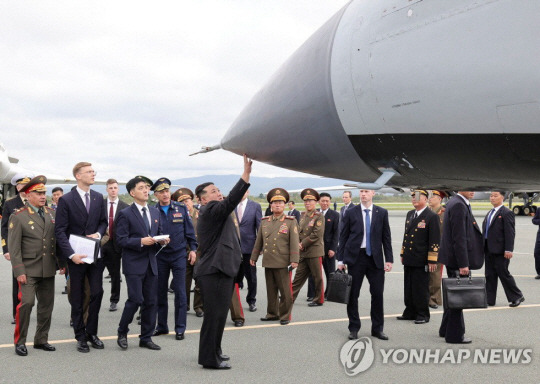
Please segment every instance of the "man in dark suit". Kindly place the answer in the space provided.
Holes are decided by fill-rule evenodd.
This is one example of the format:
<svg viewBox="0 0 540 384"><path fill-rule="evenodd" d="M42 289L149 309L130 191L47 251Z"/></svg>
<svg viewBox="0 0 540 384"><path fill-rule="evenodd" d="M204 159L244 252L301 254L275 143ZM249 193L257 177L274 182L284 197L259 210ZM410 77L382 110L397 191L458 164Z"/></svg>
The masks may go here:
<svg viewBox="0 0 540 384"><path fill-rule="evenodd" d="M446 210L444 214L442 238L438 257L438 261L446 266L448 277L467 276L471 269L480 269L484 261L482 239L482 235L471 210L469 201L474 196L474 192L468 191L459 191L457 195L451 198L446 206ZM446 343L466 344L471 343L471 339L464 336L465 330L463 311L455 309L445 309L438 335L445 337Z"/></svg>
<svg viewBox="0 0 540 384"><path fill-rule="evenodd" d="M86 255L76 254L69 242L70 235L85 236L100 239L105 233L107 226L107 218L105 214L105 202L102 194L89 189L94 183L95 173L90 162L80 162L73 167L73 173L78 185L60 198L57 209L55 230L60 259L67 260L71 293L71 312L75 337L77 341L77 350L84 353L89 352L88 340L95 349L103 349L105 344L97 337L98 326L98 320L103 294L102 282L104 265L100 254L91 264L85 262ZM83 319L83 309L85 278L87 278L90 289L90 299L86 326Z"/></svg>
<svg viewBox="0 0 540 384"><path fill-rule="evenodd" d="M109 271L111 279L111 291L109 311L116 311L120 297L121 281L121 249L116 240L114 227L120 211L128 207L128 204L122 201L118 197L118 182L114 179L108 179L106 183L107 198L105 198L105 212L108 223L107 231L101 242L104 264Z"/></svg>
<svg viewBox="0 0 540 384"><path fill-rule="evenodd" d="M344 206L341 207L340 212L340 218L342 219L347 210L355 206L356 205L352 203L352 195L351 191L344 191L342 197L342 201L343 199Z"/></svg>
<svg viewBox="0 0 540 384"><path fill-rule="evenodd" d="M536 237L536 241L534 251L535 264L535 268L537 275L534 279L540 280L540 227L539 228ZM540 209L536 209L535 215L532 220L533 225L540 225Z"/></svg>
<svg viewBox="0 0 540 384"><path fill-rule="evenodd" d="M291 200L288 203L289 210L287 214L289 216L293 216L296 218L297 222L297 225L300 221L300 216L301 216L300 212L295 208L295 202Z"/></svg>
<svg viewBox="0 0 540 384"><path fill-rule="evenodd" d="M262 216L262 210L260 204L248 199L249 193L249 189L244 195L242 200L235 209L236 216L239 224L242 253L243 261L240 267L237 279L237 283L242 283L245 275L248 287L248 292L246 298L251 313L257 310L256 304L257 282L257 272L256 267L250 265L251 253L253 249L258 229L260 225Z"/></svg>
<svg viewBox="0 0 540 384"><path fill-rule="evenodd" d="M485 270L487 299L488 305L495 306L498 281L499 278L511 307L518 307L524 300L523 294L516 284L515 280L508 270L510 260L513 256L515 233L515 216L513 212L503 205L504 199L504 192L500 191L492 191L490 195L490 201L494 208L488 212L483 223L484 250L485 256Z"/></svg>
<svg viewBox="0 0 540 384"><path fill-rule="evenodd" d="M440 240L440 228L438 216L427 207L428 195L427 190L416 190L411 194L412 203L415 209L408 212L406 216L404 236L401 251L401 261L404 267L404 297L405 309L402 315L397 317L398 320L414 320L414 324L424 324L430 321L429 302L429 273L437 268L438 251Z"/></svg>
<svg viewBox="0 0 540 384"><path fill-rule="evenodd" d="M16 196L4 202L2 210L1 230L2 246L3 253L6 260L10 261L10 254L8 248L8 225L10 217L15 211L25 206L26 198L25 192L20 192L26 184L32 179L33 175L18 173L11 179L11 184L15 186L17 192ZM12 311L13 319L11 323L15 325L16 309L19 302L18 295L19 288L17 280L11 272L12 280Z"/></svg>
<svg viewBox="0 0 540 384"><path fill-rule="evenodd" d="M382 340L388 340L388 336L383 331L384 323L383 297L385 273L392 270L393 259L390 229L387 210L372 203L375 191L362 189L360 193L361 204L348 209L343 217L338 250L338 267L341 271L347 266L349 274L353 277L349 303L347 305L347 311L349 319L349 339L357 339L361 324L358 311L358 300L363 280L366 276L370 284L371 302L371 318L372 324L371 335Z"/></svg>
<svg viewBox="0 0 540 384"><path fill-rule="evenodd" d="M319 204L320 211L324 218L325 227L323 240L324 242L324 256L322 259L322 264L326 280L325 299L327 294L329 275L335 271L335 255L337 251L339 238L339 227L340 215L337 211L330 209L331 197L329 193L324 192L320 194ZM312 301L315 293L315 289L312 275L310 277L308 283L308 301Z"/></svg>
<svg viewBox="0 0 540 384"><path fill-rule="evenodd" d="M252 161L244 154L244 170L241 178L230 192L225 200L220 191L213 183L209 182L197 186L195 193L202 205L200 212L197 230L199 246L198 250L199 258L195 266L195 276L199 281L203 297L204 315L200 336L198 363L205 368L216 369L231 369L228 363L229 357L222 354L221 343L229 307L233 293L234 280L237 274L242 258L242 253L239 235L239 229L236 225L233 213L245 193L249 188L249 183Z"/></svg>
<svg viewBox="0 0 540 384"><path fill-rule="evenodd" d="M151 340L155 328L157 313L157 291L158 271L156 257L159 248L154 237L162 234L162 226L159 211L154 207L149 207L147 203L150 187L153 181L143 176L137 176L126 183L127 192L134 198L134 204L120 211L116 224L116 239L122 250L122 267L128 290L128 297L119 323L117 344L124 350L128 349L127 334L129 330L129 325L133 320L136 312L141 306L141 330L139 346L153 350L162 349ZM163 246L168 243L168 239L160 241Z"/></svg>

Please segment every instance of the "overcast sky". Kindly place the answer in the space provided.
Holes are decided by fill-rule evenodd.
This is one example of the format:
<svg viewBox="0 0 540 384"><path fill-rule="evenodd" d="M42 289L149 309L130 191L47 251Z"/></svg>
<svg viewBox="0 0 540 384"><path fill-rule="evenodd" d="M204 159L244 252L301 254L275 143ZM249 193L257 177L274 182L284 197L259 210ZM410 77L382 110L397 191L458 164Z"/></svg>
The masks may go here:
<svg viewBox="0 0 540 384"><path fill-rule="evenodd" d="M95 1L39 1L4 1L0 9L0 139L10 156L20 158L20 165L40 173L71 176L71 168L78 161L92 161L100 179L114 177L125 180L136 174L143 174L153 178L164 176L175 178L212 174L240 173L242 166L241 157L222 151L188 158L202 146L217 144L236 116L279 66L319 27L345 4L347 0L287 0ZM253 173L258 176L291 176L295 173L256 162Z"/></svg>

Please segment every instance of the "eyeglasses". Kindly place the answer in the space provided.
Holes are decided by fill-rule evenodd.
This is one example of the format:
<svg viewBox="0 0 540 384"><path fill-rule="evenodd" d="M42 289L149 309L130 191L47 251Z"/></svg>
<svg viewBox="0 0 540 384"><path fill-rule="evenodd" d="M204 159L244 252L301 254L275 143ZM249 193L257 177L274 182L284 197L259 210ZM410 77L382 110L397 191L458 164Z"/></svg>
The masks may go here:
<svg viewBox="0 0 540 384"><path fill-rule="evenodd" d="M79 174L93 174L94 176L97 175L97 174L98 173L93 170L88 170L90 171L83 172L79 172Z"/></svg>

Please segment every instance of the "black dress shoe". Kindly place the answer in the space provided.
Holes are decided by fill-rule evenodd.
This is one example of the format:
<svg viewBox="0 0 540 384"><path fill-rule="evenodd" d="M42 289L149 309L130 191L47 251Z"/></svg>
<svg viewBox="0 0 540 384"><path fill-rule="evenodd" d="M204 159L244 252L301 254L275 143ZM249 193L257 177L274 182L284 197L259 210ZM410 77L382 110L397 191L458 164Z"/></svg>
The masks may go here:
<svg viewBox="0 0 540 384"><path fill-rule="evenodd" d="M305 301L313 301L313 297L307 297L307 300Z"/></svg>
<svg viewBox="0 0 540 384"><path fill-rule="evenodd" d="M313 307L322 306L323 304L324 303L320 303L312 301L312 303L311 301L308 305L308 307Z"/></svg>
<svg viewBox="0 0 540 384"><path fill-rule="evenodd" d="M184 338L184 333L176 333L176 337L175 335L176 340L184 340L185 336Z"/></svg>
<svg viewBox="0 0 540 384"><path fill-rule="evenodd" d="M64 291L62 291L62 294L68 294L67 287L67 285L64 289Z"/></svg>
<svg viewBox="0 0 540 384"><path fill-rule="evenodd" d="M105 276L106 279L111 279L110 273L109 275Z"/></svg>
<svg viewBox="0 0 540 384"><path fill-rule="evenodd" d="M540 275L538 275L534 277L536 278L534 279L540 280Z"/></svg>
<svg viewBox="0 0 540 384"><path fill-rule="evenodd" d="M169 331L164 331L156 329L155 329L153 333L153 336L157 336L162 335L169 334Z"/></svg>
<svg viewBox="0 0 540 384"><path fill-rule="evenodd" d="M229 369L232 367L226 361L222 361L218 366L213 366L203 365L203 368L208 369Z"/></svg>
<svg viewBox="0 0 540 384"><path fill-rule="evenodd" d="M201 310L196 310L195 313L196 317L202 317L204 316L204 312Z"/></svg>
<svg viewBox="0 0 540 384"><path fill-rule="evenodd" d="M249 310L250 312L254 312L257 311L257 308L255 304L249 304Z"/></svg>
<svg viewBox="0 0 540 384"><path fill-rule="evenodd" d="M452 344L468 344L472 343L472 339L464 337L463 338L461 341L452 342L454 341L446 341L447 343Z"/></svg>
<svg viewBox="0 0 540 384"><path fill-rule="evenodd" d="M262 321L277 321L280 319L277 317L263 317L259 319Z"/></svg>
<svg viewBox="0 0 540 384"><path fill-rule="evenodd" d="M425 324L429 322L429 319L418 319L413 321L415 322L413 323L418 324Z"/></svg>
<svg viewBox="0 0 540 384"><path fill-rule="evenodd" d="M15 317L14 319L12 319L11 323L13 326L16 322Z"/></svg>
<svg viewBox="0 0 540 384"><path fill-rule="evenodd" d="M230 359L231 358L227 355L222 354L221 356L220 354L220 359L223 361L229 361Z"/></svg>
<svg viewBox="0 0 540 384"><path fill-rule="evenodd" d="M109 309L109 311L114 312L112 311L117 311L117 303L115 303L111 302Z"/></svg>
<svg viewBox="0 0 540 384"><path fill-rule="evenodd" d="M383 332L382 331L380 332L372 332L372 336L377 338L381 340L387 340L389 339L387 335Z"/></svg>
<svg viewBox="0 0 540 384"><path fill-rule="evenodd" d="M87 340L91 343L92 347L96 349L104 349L104 345L102 341L96 336L98 335L89 335L87 334L86 336Z"/></svg>
<svg viewBox="0 0 540 384"><path fill-rule="evenodd" d="M402 316L397 316L396 319L399 320L412 320L414 319Z"/></svg>
<svg viewBox="0 0 540 384"><path fill-rule="evenodd" d="M118 334L117 343L120 347L122 350L126 350L128 347L127 335L125 334Z"/></svg>
<svg viewBox="0 0 540 384"><path fill-rule="evenodd" d="M287 325L291 322L289 320L280 320L280 325Z"/></svg>
<svg viewBox="0 0 540 384"><path fill-rule="evenodd" d="M170 294L174 293L174 290L170 288L168 288L168 293Z"/></svg>
<svg viewBox="0 0 540 384"><path fill-rule="evenodd" d="M70 320L70 327L73 327L73 322L74 321Z"/></svg>
<svg viewBox="0 0 540 384"><path fill-rule="evenodd" d="M151 341L140 341L139 346L143 348L147 348L153 350L159 350L162 348L159 346Z"/></svg>
<svg viewBox="0 0 540 384"><path fill-rule="evenodd" d="M510 303L509 306L510 307L515 307L519 306L523 301L524 303L524 297L522 296L521 298L517 299L517 300Z"/></svg>
<svg viewBox="0 0 540 384"><path fill-rule="evenodd" d="M23 344L19 344L21 345L15 345L15 351L17 355L22 356L27 356L28 354L28 352L26 346Z"/></svg>
<svg viewBox="0 0 540 384"><path fill-rule="evenodd" d="M438 309L438 305L436 304L430 304L429 307L433 309Z"/></svg>
<svg viewBox="0 0 540 384"><path fill-rule="evenodd" d="M353 340L358 339L358 331L351 331L348 337L350 339L348 340Z"/></svg>
<svg viewBox="0 0 540 384"><path fill-rule="evenodd" d="M45 344L34 344L34 349L40 349L46 351L55 351L56 349L55 347L48 343L43 343Z"/></svg>
<svg viewBox="0 0 540 384"><path fill-rule="evenodd" d="M236 327L242 327L244 324L244 322L240 320L236 320L238 321L234 321L235 328Z"/></svg>
<svg viewBox="0 0 540 384"><path fill-rule="evenodd" d="M488 303L488 306L495 306L495 303Z"/></svg>
<svg viewBox="0 0 540 384"><path fill-rule="evenodd" d="M81 341L77 341L77 350L78 352L87 353L91 350L90 349L86 341L84 340L79 340Z"/></svg>
<svg viewBox="0 0 540 384"><path fill-rule="evenodd" d="M140 321L139 319L137 323L139 324L137 325L139 325L143 324L142 323L141 319Z"/></svg>

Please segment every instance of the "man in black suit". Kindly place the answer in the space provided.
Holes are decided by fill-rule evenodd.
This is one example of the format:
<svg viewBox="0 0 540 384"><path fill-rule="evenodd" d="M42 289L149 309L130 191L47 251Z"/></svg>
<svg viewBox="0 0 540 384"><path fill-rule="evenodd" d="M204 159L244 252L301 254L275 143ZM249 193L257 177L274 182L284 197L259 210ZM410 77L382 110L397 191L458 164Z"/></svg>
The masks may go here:
<svg viewBox="0 0 540 384"><path fill-rule="evenodd" d="M5 259L9 261L11 260L8 248L8 225L10 216L17 210L25 206L26 198L25 192L20 192L26 184L33 178L34 175L18 173L11 179L11 184L15 186L17 192L16 196L4 202L2 210L1 230L2 248ZM19 302L18 295L19 288L17 280L11 271L12 281L12 307L13 319L11 323L15 325L16 309Z"/></svg>
<svg viewBox="0 0 540 384"><path fill-rule="evenodd" d="M233 213L245 193L249 188L249 182L252 165L252 161L244 154L244 170L241 178L230 192L225 200L220 191L213 183L209 182L197 186L195 193L202 205L200 212L197 230L199 246L198 251L199 259L195 266L195 276L199 281L203 297L204 315L200 336L198 363L205 368L218 369L231 369L228 363L229 357L222 354L221 342L233 291L234 280L237 274L242 258L242 254L239 235L239 229L236 225Z"/></svg>
<svg viewBox="0 0 540 384"><path fill-rule="evenodd" d="M116 240L115 235L115 223L121 210L128 207L128 204L122 201L118 197L118 182L114 179L108 179L106 183L107 197L105 200L105 212L108 223L107 231L101 242L104 264L107 268L111 277L111 291L109 312L116 311L120 297L121 283L121 249Z"/></svg>
<svg viewBox="0 0 540 384"><path fill-rule="evenodd" d="M352 195L351 191L344 191L342 197L342 201L343 199L344 206L341 207L340 212L340 218L342 219L347 210L355 206L356 205L352 203Z"/></svg>
<svg viewBox="0 0 540 384"><path fill-rule="evenodd" d="M122 267L128 290L128 297L119 323L117 344L124 350L128 349L127 334L129 330L129 325L133 320L136 312L141 306L141 330L139 346L153 350L162 349L152 341L157 315L157 295L158 273L156 254L159 250L155 236L162 234L162 224L158 208L148 206L147 202L150 188L152 181L144 176L137 176L126 183L127 192L134 198L134 204L120 211L116 224L116 239L122 250ZM170 239L160 240L161 245L166 245Z"/></svg>
<svg viewBox="0 0 540 384"><path fill-rule="evenodd" d="M60 259L67 260L71 291L71 314L75 336L77 340L77 350L84 353L89 352L88 340L95 349L103 349L105 344L97 337L99 313L103 294L102 282L104 265L100 254L91 264L85 262L86 255L76 254L70 244L69 239L70 235L77 235L100 239L105 233L107 226L107 218L105 214L105 202L102 194L89 189L94 183L95 173L90 162L80 162L73 167L73 173L78 185L60 198L56 212L56 221L55 230ZM85 278L88 279L90 290L90 299L86 326L83 319L83 309Z"/></svg>
<svg viewBox="0 0 540 384"><path fill-rule="evenodd" d="M483 264L484 258L483 254L482 235L480 230L472 213L469 201L474 196L474 192L468 191L459 191L457 195L451 198L447 204L444 215L441 245L437 261L447 266L447 277L468 276L471 269L479 269ZM439 331L439 336L444 337L447 343L464 344L471 343L471 339L464 336L465 330L463 311L459 309L445 309Z"/></svg>
<svg viewBox="0 0 540 384"><path fill-rule="evenodd" d="M540 227L539 228L536 237L536 241L534 251L535 264L535 268L537 275L534 279L540 280ZM535 215L532 220L533 225L540 225L540 209L536 209Z"/></svg>
<svg viewBox="0 0 540 384"><path fill-rule="evenodd" d="M330 209L331 197L330 193L321 192L319 201L320 211L324 217L325 226L323 239L324 243L324 256L322 260L322 264L326 280L325 300L327 294L329 275L335 271L335 256L338 247L340 214L334 210ZM315 289L312 275L311 277L310 275L308 283L308 301L312 301L315 293Z"/></svg>
<svg viewBox="0 0 540 384"><path fill-rule="evenodd" d="M485 256L485 270L487 299L488 305L495 306L497 287L499 278L511 307L518 307L524 300L523 294L516 284L515 280L509 271L508 267L513 254L515 234L515 216L513 212L503 205L504 199L504 192L500 191L492 191L490 195L490 201L493 207L486 216L483 223L484 250Z"/></svg>
<svg viewBox="0 0 540 384"><path fill-rule="evenodd" d="M338 259L338 267L341 271L347 266L349 274L353 277L349 303L347 305L347 312L349 319L349 340L357 339L361 324L358 309L358 300L363 280L366 276L370 284L371 302L371 318L372 324L371 335L382 340L388 340L388 336L383 331L384 323L383 297L385 273L391 271L393 262L390 227L388 217L388 211L381 207L372 204L372 199L375 194L373 190L362 189L360 193L361 204L348 209L343 217L342 227L339 238Z"/></svg>
<svg viewBox="0 0 540 384"><path fill-rule="evenodd" d="M289 210L287 214L289 216L293 216L296 218L297 222L297 224L299 223L301 214L300 213L295 207L295 202L291 200L288 203Z"/></svg>

